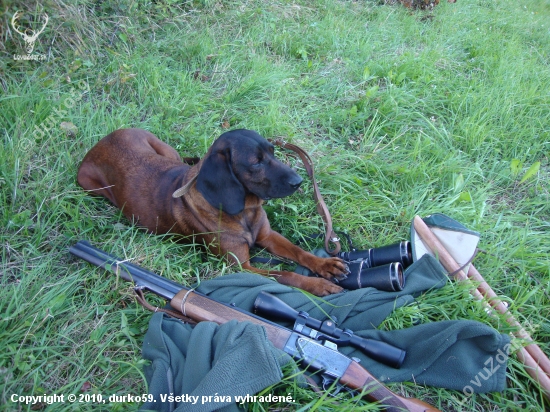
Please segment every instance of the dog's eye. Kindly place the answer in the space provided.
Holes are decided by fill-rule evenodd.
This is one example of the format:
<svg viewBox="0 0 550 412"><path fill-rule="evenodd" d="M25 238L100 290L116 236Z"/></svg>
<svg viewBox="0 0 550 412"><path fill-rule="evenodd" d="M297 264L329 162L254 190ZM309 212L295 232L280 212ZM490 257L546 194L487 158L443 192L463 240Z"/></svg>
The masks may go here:
<svg viewBox="0 0 550 412"><path fill-rule="evenodd" d="M252 161L251 167L256 168L261 166L265 163L265 159L266 160L264 156L258 156L257 158Z"/></svg>

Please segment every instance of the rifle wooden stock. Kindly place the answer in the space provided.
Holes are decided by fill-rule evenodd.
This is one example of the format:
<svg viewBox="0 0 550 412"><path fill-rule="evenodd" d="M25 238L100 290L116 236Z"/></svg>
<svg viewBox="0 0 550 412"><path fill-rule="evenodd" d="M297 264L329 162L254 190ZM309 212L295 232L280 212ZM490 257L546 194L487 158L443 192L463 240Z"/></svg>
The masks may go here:
<svg viewBox="0 0 550 412"><path fill-rule="evenodd" d="M280 349L284 348L293 331L270 322L264 321L257 317L252 316L189 290L185 289L175 295L170 303L172 307L188 317L198 322L203 321L209 321L221 324L233 320L250 322L264 327L268 340L276 347ZM383 405L388 412L408 411L413 412L438 412L439 410L415 398L406 398L393 393L354 360L347 369L339 380L340 384L352 389L364 392L367 399Z"/></svg>

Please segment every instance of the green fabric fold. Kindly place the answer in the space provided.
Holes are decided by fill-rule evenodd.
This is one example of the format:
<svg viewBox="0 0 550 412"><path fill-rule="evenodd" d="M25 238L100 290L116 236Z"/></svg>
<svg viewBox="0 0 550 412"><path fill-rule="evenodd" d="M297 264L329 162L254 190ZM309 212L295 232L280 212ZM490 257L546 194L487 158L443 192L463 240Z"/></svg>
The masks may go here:
<svg viewBox="0 0 550 412"><path fill-rule="evenodd" d="M237 273L202 282L195 290L217 300L252 312L255 299L260 291L271 293L298 311L307 311L311 317L324 321L328 316L335 319L341 329L350 329L359 336L383 341L408 351L400 370L382 364L351 347L339 347L342 353L359 359L361 364L383 382L396 382L411 381L425 385L478 393L500 391L505 388L506 366L510 337L480 322L461 320L427 323L400 330L386 331L375 329L396 308L413 303L416 295L444 286L448 279L443 268L435 258L426 255L405 270L406 283L404 290L399 292L386 292L365 288L320 298L283 285L259 275L248 273ZM199 324L193 328L173 319L155 313L144 341L143 357L153 362L145 371L150 393L155 395L157 402L144 404L142 408L162 411L211 410L218 409L229 411L237 407L234 403L212 403L200 405L183 402L166 405L158 400L161 394L199 396L199 404L203 396L222 395L232 397L256 393L281 380L281 366L289 361L289 357L273 347L267 340L263 328L251 324L232 322L219 326L208 322ZM281 324L291 328L291 324Z"/></svg>
<svg viewBox="0 0 550 412"><path fill-rule="evenodd" d="M236 397L255 394L263 389L280 381L282 377L281 368L290 361L290 357L277 349L267 340L265 330L260 326L244 322L231 321L222 325L217 325L211 322L202 322L194 327L160 313L155 313L152 317L144 342L142 356L152 362L144 370L149 386L149 394L153 395L153 401L142 404L141 410L172 411L177 412L194 411L205 412L219 410L226 412L239 411L235 403Z"/></svg>

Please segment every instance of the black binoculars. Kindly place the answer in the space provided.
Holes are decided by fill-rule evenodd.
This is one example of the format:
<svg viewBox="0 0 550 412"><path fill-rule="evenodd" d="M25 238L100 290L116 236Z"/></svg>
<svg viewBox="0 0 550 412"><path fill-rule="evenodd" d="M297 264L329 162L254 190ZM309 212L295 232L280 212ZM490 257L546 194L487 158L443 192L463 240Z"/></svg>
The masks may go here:
<svg viewBox="0 0 550 412"><path fill-rule="evenodd" d="M350 273L346 279L338 282L339 285L347 289L357 289L367 287L373 287L379 290L390 291L401 291L405 285L404 271L412 262L412 249L409 241L402 241L398 243L378 248L373 248L365 250L346 252L339 252L336 256L348 262Z"/></svg>

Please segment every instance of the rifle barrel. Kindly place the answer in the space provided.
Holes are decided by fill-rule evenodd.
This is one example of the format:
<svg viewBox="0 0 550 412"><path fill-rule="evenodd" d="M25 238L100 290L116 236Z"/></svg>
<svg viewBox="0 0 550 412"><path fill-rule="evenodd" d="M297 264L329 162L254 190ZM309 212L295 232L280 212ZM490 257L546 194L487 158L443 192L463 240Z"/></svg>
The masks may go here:
<svg viewBox="0 0 550 412"><path fill-rule="evenodd" d="M170 301L181 289L188 289L178 283L162 277L141 267L125 261L123 261L112 255L102 250L96 248L86 241L81 240L69 248L70 253L90 263L117 275L127 281L132 282L139 288L144 288Z"/></svg>
<svg viewBox="0 0 550 412"><path fill-rule="evenodd" d="M181 291L189 292L189 299L192 295L203 297L206 302L214 302L222 306L218 308L234 315L233 319L238 319L236 311L249 318L245 319L251 321L250 318L255 318L255 323L263 325L268 324L275 327L286 330L286 328L268 320L237 307L221 302L216 301L200 293L194 291L190 292L191 288L185 287L173 281L158 275L139 266L120 259L100 249L96 248L86 241L81 240L69 248L70 253L90 263L118 276L127 281L134 283L137 288L143 288L170 301ZM216 321L213 319L208 319L194 319L198 321L209 320ZM225 319L222 323L231 319Z"/></svg>

